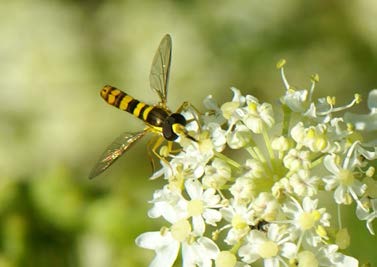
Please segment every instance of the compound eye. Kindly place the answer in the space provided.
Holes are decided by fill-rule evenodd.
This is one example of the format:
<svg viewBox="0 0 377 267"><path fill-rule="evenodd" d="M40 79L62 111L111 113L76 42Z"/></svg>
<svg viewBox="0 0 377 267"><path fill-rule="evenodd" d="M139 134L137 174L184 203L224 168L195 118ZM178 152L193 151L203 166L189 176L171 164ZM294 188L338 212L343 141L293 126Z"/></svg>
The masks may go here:
<svg viewBox="0 0 377 267"><path fill-rule="evenodd" d="M182 125L185 126L187 122L186 121L185 117L182 114L178 113L174 113L169 116L175 119L174 123L177 123Z"/></svg>
<svg viewBox="0 0 377 267"><path fill-rule="evenodd" d="M175 122L175 120L173 117L169 116L164 122L162 129L162 132L165 139L169 141L173 141L178 138L178 135L174 132L172 127Z"/></svg>

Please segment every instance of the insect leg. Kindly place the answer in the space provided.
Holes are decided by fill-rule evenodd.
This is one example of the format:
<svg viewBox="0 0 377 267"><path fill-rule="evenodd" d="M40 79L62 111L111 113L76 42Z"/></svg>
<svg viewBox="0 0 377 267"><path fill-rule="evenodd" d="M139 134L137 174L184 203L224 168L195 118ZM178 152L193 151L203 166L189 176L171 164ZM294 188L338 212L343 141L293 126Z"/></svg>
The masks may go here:
<svg viewBox="0 0 377 267"><path fill-rule="evenodd" d="M177 153L181 152L182 148L177 148L175 149L173 148L174 142L170 141L168 141L168 145L167 146L169 153L177 154Z"/></svg>
<svg viewBox="0 0 377 267"><path fill-rule="evenodd" d="M153 154L154 155L155 153L153 152L154 142L155 144L160 137L158 136L154 136L148 141L147 146L147 150L148 156L150 160L152 168L152 172L155 172L156 170L156 166L154 158Z"/></svg>
<svg viewBox="0 0 377 267"><path fill-rule="evenodd" d="M199 117L200 113L201 114L197 108L190 103L185 101L181 105L177 110L176 113L180 113L183 111L188 111L192 116L192 118L186 120L186 125L192 122L196 122L196 125L200 133L201 129L201 125ZM184 135L191 140L195 142L197 142L197 140L195 138L188 134L188 133L185 129L185 131Z"/></svg>
<svg viewBox="0 0 377 267"><path fill-rule="evenodd" d="M199 119L198 114L201 115L203 114L195 107L195 106L190 103L186 101L181 104L181 106L177 109L176 113L180 113L183 111L188 111L191 113L194 118L192 119L187 120L187 123L192 123L190 122L196 121L199 127L200 127Z"/></svg>
<svg viewBox="0 0 377 267"><path fill-rule="evenodd" d="M162 144L165 140L166 139L162 136L158 136L150 150L157 158L161 160L165 163L170 167L171 167L169 163L166 159L166 158L160 155L157 151L157 149L161 147ZM169 154L171 150L171 144L169 147L169 143L173 143L169 141L168 144L168 150Z"/></svg>

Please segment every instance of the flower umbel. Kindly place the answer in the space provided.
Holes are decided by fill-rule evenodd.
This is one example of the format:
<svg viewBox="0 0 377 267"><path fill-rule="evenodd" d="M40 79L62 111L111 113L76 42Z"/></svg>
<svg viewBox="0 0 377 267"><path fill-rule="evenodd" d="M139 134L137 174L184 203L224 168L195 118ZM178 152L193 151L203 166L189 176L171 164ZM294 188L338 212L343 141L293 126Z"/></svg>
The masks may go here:
<svg viewBox="0 0 377 267"><path fill-rule="evenodd" d="M280 61L277 66L281 74L285 89L280 105L274 106L249 95L243 95L239 90L232 88L234 96L232 100L219 106L211 96L206 98L205 105L208 110L202 114L195 110L192 123L196 125L190 133L197 142L181 139L182 149L175 154L168 155L161 163L162 169L156 172L153 177L163 176L167 185L154 193L149 217L154 218L162 217L167 223L160 231L144 233L137 238L136 243L141 247L154 250L156 255L150 266L157 267L171 267L180 253L184 267L194 266L239 267L259 262L269 267L290 266L358 266L358 261L354 258L341 253L350 243L347 229L343 226L341 214L330 214L326 203L321 204L319 196L329 195L337 206L355 203L357 217L365 222L370 233L374 235L372 223L377 217L377 182L371 161L377 158L377 140L362 140L363 133L376 128L375 116L377 89L371 92L368 103L371 113L366 115L353 114L349 110L361 100L358 94L347 104L338 107L334 96L325 96L317 100L312 97L320 76L313 74L310 89L296 90L290 86L284 72L285 61Z"/></svg>

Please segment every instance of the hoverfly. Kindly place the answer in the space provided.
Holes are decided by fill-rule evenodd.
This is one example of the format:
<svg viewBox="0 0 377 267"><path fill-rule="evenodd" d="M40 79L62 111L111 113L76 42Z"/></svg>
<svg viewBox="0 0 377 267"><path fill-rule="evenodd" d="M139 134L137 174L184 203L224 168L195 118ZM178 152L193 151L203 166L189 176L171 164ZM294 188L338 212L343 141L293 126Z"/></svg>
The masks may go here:
<svg viewBox="0 0 377 267"><path fill-rule="evenodd" d="M174 113L167 108L167 98L168 82L171 64L172 46L171 36L167 33L161 41L157 50L154 56L149 77L151 89L159 96L160 102L155 105L149 105L135 99L124 92L110 85L105 85L100 92L101 97L109 104L132 114L143 121L146 125L144 130L136 132L124 132L109 145L89 174L90 179L95 177L104 171L110 166L134 144L149 132L159 134L159 137L152 149L155 155L159 156L155 151L162 143L165 140L169 142L176 140L178 137L183 135L192 140L195 141L194 137L189 136L185 128L187 122L184 116L180 113L186 104L186 102Z"/></svg>

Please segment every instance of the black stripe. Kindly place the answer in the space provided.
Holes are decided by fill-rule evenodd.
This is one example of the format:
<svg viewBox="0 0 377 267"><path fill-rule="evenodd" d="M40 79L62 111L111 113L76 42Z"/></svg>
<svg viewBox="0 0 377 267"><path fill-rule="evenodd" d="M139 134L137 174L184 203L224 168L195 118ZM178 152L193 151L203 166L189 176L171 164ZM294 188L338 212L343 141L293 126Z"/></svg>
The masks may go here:
<svg viewBox="0 0 377 267"><path fill-rule="evenodd" d="M141 110L139 115L138 118L143 119L143 114L145 110L150 106L146 104L145 105Z"/></svg>
<svg viewBox="0 0 377 267"><path fill-rule="evenodd" d="M129 103L127 107L127 111L131 113L133 113L134 110L140 101L136 100L137 99L132 99Z"/></svg>
<svg viewBox="0 0 377 267"><path fill-rule="evenodd" d="M127 94L121 91L120 92L116 97L114 104L114 106L118 107L119 109L119 106L122 100Z"/></svg>

